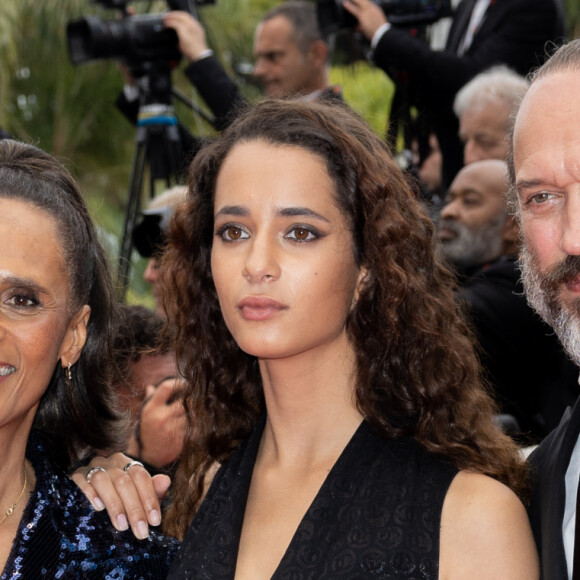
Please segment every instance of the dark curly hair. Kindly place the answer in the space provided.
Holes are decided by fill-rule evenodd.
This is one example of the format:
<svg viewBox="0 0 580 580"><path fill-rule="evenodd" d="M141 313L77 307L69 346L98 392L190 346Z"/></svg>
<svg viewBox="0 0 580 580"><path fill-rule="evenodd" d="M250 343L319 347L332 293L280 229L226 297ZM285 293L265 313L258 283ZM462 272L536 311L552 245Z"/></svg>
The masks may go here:
<svg viewBox="0 0 580 580"><path fill-rule="evenodd" d="M112 360L112 323L115 311L115 301L106 253L98 239L96 231L83 199L70 173L52 156L36 147L11 140L0 140L0 198L14 199L31 204L47 213L56 223L70 288L67 316L73 317L85 303L91 307L86 342L78 361L72 369L71 386L67 385L63 369L57 364L48 387L40 402L33 426L50 444L44 447L52 460L64 470L69 470L93 451L117 449L119 442L124 441L124 424L112 409L110 386L116 378Z"/></svg>
<svg viewBox="0 0 580 580"><path fill-rule="evenodd" d="M242 115L220 138L197 156L189 171L189 199L170 227L168 249L162 266L169 314L177 329L177 350L188 385L185 400L189 423L166 524L167 533L182 537L201 499L205 476L214 462L223 462L250 432L265 407L257 359L241 351L230 334L222 317L210 269L213 234L213 217L216 180L225 158L237 143L258 140L275 146L301 147L322 159L335 187L336 201L351 227L357 263L367 271L365 283L347 321L347 333L356 356L356 406L371 427L385 438L410 435L432 452L442 455L462 469L486 474L503 482L521 494L525 489L525 471L513 442L493 426L494 405L481 384L480 369L470 332L455 301L453 276L434 254L433 226L387 147L358 116L344 105L294 101L265 101Z"/></svg>

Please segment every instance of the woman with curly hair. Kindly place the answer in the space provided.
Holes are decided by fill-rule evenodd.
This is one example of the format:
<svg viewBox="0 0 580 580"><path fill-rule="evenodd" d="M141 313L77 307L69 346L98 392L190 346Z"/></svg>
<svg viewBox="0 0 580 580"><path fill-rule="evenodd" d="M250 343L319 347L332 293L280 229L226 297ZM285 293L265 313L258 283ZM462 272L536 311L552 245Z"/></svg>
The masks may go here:
<svg viewBox="0 0 580 580"><path fill-rule="evenodd" d="M526 493L525 471L514 443L493 425L494 406L483 388L472 339L454 300L453 277L434 254L432 224L388 150L363 121L343 105L296 101L266 101L245 113L212 144L198 154L189 171L189 199L173 220L163 261L166 307L177 332L177 353L187 385L184 399L188 420L183 452L172 490L164 531L184 540L168 578L313 578L537 579L537 556L521 497ZM103 477L95 489L76 478L94 501L98 493L115 515L120 504L109 479ZM108 468L114 484L126 457L97 461ZM130 521L147 517L131 498ZM140 497L150 497L141 481L136 481ZM125 480L121 496L130 497Z"/></svg>
<svg viewBox="0 0 580 580"><path fill-rule="evenodd" d="M431 223L387 148L364 123L344 106L292 101L265 101L240 117L219 139L196 156L189 173L189 199L170 228L168 249L162 266L167 275L166 305L177 330L178 355L188 385L184 400L189 420L184 449L172 492L165 529L184 541L169 578L463 578L536 578L537 558L524 507L516 495L525 493L525 474L514 444L493 426L493 404L481 386L479 368L470 335L453 298L453 278L434 255Z"/></svg>

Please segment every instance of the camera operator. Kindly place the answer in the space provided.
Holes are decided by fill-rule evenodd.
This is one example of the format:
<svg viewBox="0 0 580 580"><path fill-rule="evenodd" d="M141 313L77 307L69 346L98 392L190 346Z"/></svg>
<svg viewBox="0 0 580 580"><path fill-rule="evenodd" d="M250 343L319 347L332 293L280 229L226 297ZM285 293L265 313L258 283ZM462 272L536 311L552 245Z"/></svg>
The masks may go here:
<svg viewBox="0 0 580 580"><path fill-rule="evenodd" d="M245 102L234 82L228 77L221 65L207 45L204 30L201 24L187 12L179 11L171 11L163 16L164 25L175 30L178 36L180 51L189 63L184 72L210 107L214 116L214 127L220 130L227 126L230 113ZM139 89L128 68L122 65L121 70L125 83L123 91L118 97L115 103L117 107L132 123L136 123L139 110ZM193 136L180 123L179 128L180 137L189 158L197 153L202 144L201 140Z"/></svg>
<svg viewBox="0 0 580 580"><path fill-rule="evenodd" d="M211 109L214 116L216 129L220 130L227 126L230 114L245 102L234 82L230 79L208 45L206 39L205 31L200 22L188 13L183 11L171 11L164 16L164 23L166 27L174 29L178 37L180 51L189 63L185 70L185 74Z"/></svg>
<svg viewBox="0 0 580 580"><path fill-rule="evenodd" d="M303 96L307 98L342 98L340 87L329 84L328 73L329 46L323 39L317 26L316 9L314 3L303 0L290 0L268 11L257 26L254 42L255 67L254 76L262 85L265 95L269 97ZM186 11L171 11L164 16L164 24L176 31L179 41L179 49L189 63L185 70L185 74L198 91L213 113L217 130L225 128L239 109L247 104L241 95L234 81L227 75L219 61L208 46L203 26ZM126 91L117 102L118 107L131 118L137 118L137 93L129 99Z"/></svg>
<svg viewBox="0 0 580 580"><path fill-rule="evenodd" d="M493 65L505 64L524 76L535 66L541 64L547 41L559 42L564 36L563 12L558 0L462 0L456 10L444 51L433 51L427 44L390 24L382 9L370 0L344 0L344 8L358 20L358 28L371 43L373 62L389 74L394 70L408 73L409 81L420 95L431 126L438 138L443 155L443 180L447 187L462 165L463 148L458 136L458 122L453 112L453 100L459 89L475 75Z"/></svg>

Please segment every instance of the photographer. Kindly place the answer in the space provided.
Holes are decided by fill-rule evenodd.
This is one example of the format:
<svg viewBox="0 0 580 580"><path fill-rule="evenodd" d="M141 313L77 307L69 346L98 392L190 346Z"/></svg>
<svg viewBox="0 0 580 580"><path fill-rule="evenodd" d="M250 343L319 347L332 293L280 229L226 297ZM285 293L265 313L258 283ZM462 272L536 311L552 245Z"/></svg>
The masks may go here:
<svg viewBox="0 0 580 580"><path fill-rule="evenodd" d="M425 43L391 24L381 8L370 0L344 0L344 8L358 20L358 28L371 43L373 61L390 75L394 70L408 73L411 84L422 97L424 110L439 141L443 155L443 181L447 186L462 165L463 148L458 136L458 122L453 112L453 100L459 89L475 75L491 66L503 63L523 75L542 62L547 41L561 41L564 34L563 12L558 0L462 0L457 8L444 51L434 51Z"/></svg>
<svg viewBox="0 0 580 580"><path fill-rule="evenodd" d="M290 0L268 11L257 26L254 43L255 68L254 77L262 85L265 96L281 98L293 96L303 96L307 98L342 99L340 87L329 85L328 72L329 46L323 39L317 26L316 7L312 2L301 0ZM189 63L185 70L186 75L210 108L215 118L215 126L219 131L228 126L236 112L247 104L241 95L234 81L229 77L207 44L205 32L201 24L186 11L171 11L164 16L164 25L175 30L179 40L179 50ZM117 106L131 118L136 118L138 106L136 91L127 91L117 100Z"/></svg>
<svg viewBox="0 0 580 580"><path fill-rule="evenodd" d="M228 119L231 111L244 104L245 102L234 82L228 77L221 64L207 45L205 31L200 22L188 13L183 11L171 11L164 16L164 25L175 30L179 41L179 50L189 63L185 70L185 74L211 109L214 116L215 129L221 130L229 124Z"/></svg>
<svg viewBox="0 0 580 580"><path fill-rule="evenodd" d="M227 75L220 64L206 44L204 29L198 21L185 11L171 11L164 15L163 20L165 27L174 29L178 36L180 53L190 62L184 72L210 107L214 116L214 127L221 131L228 123L227 118L232 110L245 103L235 84ZM132 123L136 124L140 106L139 91L136 80L132 77L129 69L122 64L121 69L125 82L124 90L117 98L115 105ZM186 160L195 155L202 145L202 141L192 135L180 124L178 128L185 152L189 154Z"/></svg>

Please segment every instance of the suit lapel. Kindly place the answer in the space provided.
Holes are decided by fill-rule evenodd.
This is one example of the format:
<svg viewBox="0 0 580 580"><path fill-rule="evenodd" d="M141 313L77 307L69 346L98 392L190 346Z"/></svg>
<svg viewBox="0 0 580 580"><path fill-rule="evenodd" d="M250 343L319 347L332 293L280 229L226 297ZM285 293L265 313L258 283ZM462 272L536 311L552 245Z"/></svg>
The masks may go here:
<svg viewBox="0 0 580 580"><path fill-rule="evenodd" d="M471 45L467 51L467 54L471 52L478 44L482 42L497 25L504 18L505 10L503 9L505 5L500 2L494 2L492 1L485 13L482 21L473 38Z"/></svg>
<svg viewBox="0 0 580 580"><path fill-rule="evenodd" d="M446 49L455 53L457 53L459 45L467 29L473 8L476 0L463 0L458 6L449 34Z"/></svg>
<svg viewBox="0 0 580 580"><path fill-rule="evenodd" d="M549 455L541 468L547 481L547 485L542 490L543 498L541 499L542 539L542 551L543 561L542 565L546 578L557 578L566 571L565 556L562 534L562 524L564 515L566 495L565 490L565 477L572 453L580 431L580 398L573 408L567 427L560 433L558 440L553 442Z"/></svg>

